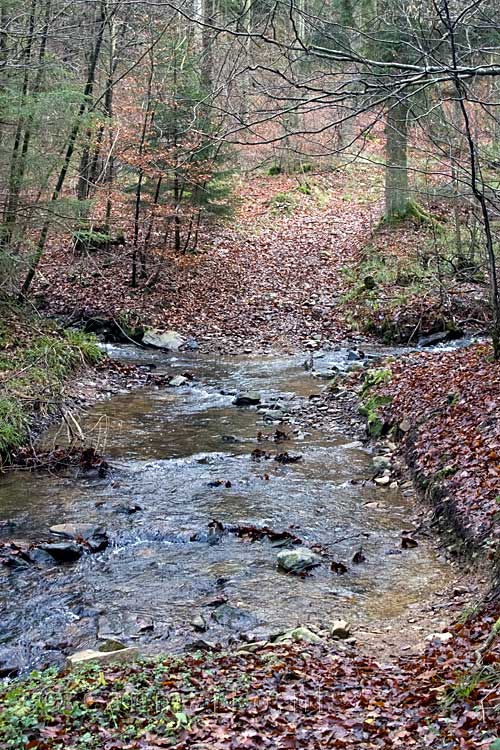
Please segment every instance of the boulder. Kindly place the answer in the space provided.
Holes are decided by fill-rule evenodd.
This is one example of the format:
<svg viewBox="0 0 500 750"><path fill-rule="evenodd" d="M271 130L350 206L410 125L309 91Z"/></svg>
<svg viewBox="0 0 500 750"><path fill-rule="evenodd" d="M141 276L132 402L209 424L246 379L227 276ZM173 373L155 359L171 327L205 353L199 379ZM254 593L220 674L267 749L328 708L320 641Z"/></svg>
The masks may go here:
<svg viewBox="0 0 500 750"><path fill-rule="evenodd" d="M145 329L142 344L155 348L164 349L170 351L178 351L185 344L185 340L183 336L177 332L170 330L165 332L152 328Z"/></svg>
<svg viewBox="0 0 500 750"><path fill-rule="evenodd" d="M48 553L58 562L73 562L79 559L83 553L83 548L81 545L74 542L64 542L59 543L51 543L40 545L40 549Z"/></svg>
<svg viewBox="0 0 500 750"><path fill-rule="evenodd" d="M289 573L296 574L309 570L321 564L321 558L311 550L305 547L295 547L297 548L283 550L278 553L277 558L278 567Z"/></svg>
<svg viewBox="0 0 500 750"><path fill-rule="evenodd" d="M94 661L105 664L114 663L129 663L135 661L139 656L139 649L135 647L129 647L111 651L102 651L91 649L83 650L74 654L68 658L68 666L74 666Z"/></svg>
<svg viewBox="0 0 500 750"><path fill-rule="evenodd" d="M261 403L261 393L254 391L250 391L248 392L243 392L239 393L233 401L233 404L237 406L248 406L257 405Z"/></svg>
<svg viewBox="0 0 500 750"><path fill-rule="evenodd" d="M189 381L187 377L180 375L178 375L171 379L168 385L171 387L180 387L185 385L189 383Z"/></svg>

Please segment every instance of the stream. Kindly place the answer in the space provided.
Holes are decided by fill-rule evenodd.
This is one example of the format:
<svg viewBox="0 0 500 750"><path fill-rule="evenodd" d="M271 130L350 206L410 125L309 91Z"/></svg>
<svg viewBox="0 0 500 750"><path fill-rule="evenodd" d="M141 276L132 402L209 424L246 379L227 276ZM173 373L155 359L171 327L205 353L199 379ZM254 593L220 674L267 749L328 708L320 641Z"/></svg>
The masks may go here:
<svg viewBox="0 0 500 750"><path fill-rule="evenodd" d="M371 453L336 424L327 430L298 423L301 404L325 385L304 369L304 356L226 356L165 353L122 346L109 348L112 355L155 367L156 373L194 373L194 383L178 388L150 388L119 394L89 409L81 421L84 433L113 466L109 477L12 472L0 483L0 523L0 538L37 541L50 539L50 525L65 523L93 523L105 529L112 543L103 552L85 555L73 564L38 565L0 571L0 654L23 670L63 661L65 655L112 637L150 653L196 648L200 640L223 644L291 628L300 624L325 625L342 616L353 624L390 621L414 609L453 579L453 569L423 540L416 549L401 550L401 531L411 525L413 502L398 490L374 486ZM253 541L228 532L215 539L209 532L209 523L215 519L228 528L240 524L292 531L307 545L322 544L349 570L339 576L325 563L303 578L278 571L276 560L279 547L267 537ZM286 412L285 427L272 423L272 411L233 406L235 392L259 390L263 401ZM286 466L271 460L252 461L250 454L257 446L274 453L285 450L303 459ZM293 438L282 445L257 443L257 432L273 433L278 425ZM42 439L48 445L61 441L61 428L51 429ZM361 544L366 560L359 565L350 562ZM207 632L198 632L204 620Z"/></svg>

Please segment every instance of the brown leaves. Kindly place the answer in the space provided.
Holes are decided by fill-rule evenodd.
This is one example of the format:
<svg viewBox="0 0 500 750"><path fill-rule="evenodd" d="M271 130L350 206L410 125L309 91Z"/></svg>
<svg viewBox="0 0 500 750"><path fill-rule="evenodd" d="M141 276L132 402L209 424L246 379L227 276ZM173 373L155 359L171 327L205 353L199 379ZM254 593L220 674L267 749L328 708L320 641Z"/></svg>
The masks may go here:
<svg viewBox="0 0 500 750"><path fill-rule="evenodd" d="M245 180L239 214L230 226L200 227L200 248L207 251L198 255L180 256L166 249L162 232L147 257L148 275L159 271L155 285L149 289L146 280L138 290L130 289L131 247L113 248L113 253L95 256L87 269L68 249L71 240L63 236L53 241L42 261L40 278L45 279L50 292L47 296L47 308L52 314L67 309L92 310L95 315L118 318L120 314L166 329L175 329L198 338L203 349L241 349L251 344L254 349L288 349L291 345L306 342L314 334L320 334L329 340L340 341L350 330L338 305L332 305L332 295L341 296L348 287L342 268L356 259L360 248L370 231L370 215L362 206L345 204L341 194L343 176L336 173L335 178L325 177L325 192L335 187L327 206L299 193L300 205L292 215L277 216L270 213L269 200L279 192L297 192L296 177L259 177ZM133 237L130 206L115 200L114 223L128 237Z"/></svg>
<svg viewBox="0 0 500 750"><path fill-rule="evenodd" d="M391 364L393 380L380 388L380 392L392 397L392 404L386 408L388 419L397 423L407 418L416 426L403 440L414 469L427 483L439 485L441 489L436 496L448 498L449 508L457 525L467 537L480 541L487 536L493 539L500 535L500 509L496 499L500 491L500 364L492 360L491 347L483 345L476 345L450 352L435 354L420 353ZM411 541L403 542L405 548L412 546Z"/></svg>

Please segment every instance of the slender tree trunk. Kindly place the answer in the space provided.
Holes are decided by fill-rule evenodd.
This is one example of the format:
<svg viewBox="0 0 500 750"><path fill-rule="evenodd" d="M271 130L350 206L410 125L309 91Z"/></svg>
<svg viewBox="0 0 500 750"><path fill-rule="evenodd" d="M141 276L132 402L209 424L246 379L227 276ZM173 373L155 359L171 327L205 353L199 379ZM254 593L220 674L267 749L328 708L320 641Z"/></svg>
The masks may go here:
<svg viewBox="0 0 500 750"><path fill-rule="evenodd" d="M448 0L443 0L443 7L448 33L453 67L454 83L460 108L469 155L471 189L480 209L486 243L486 254L488 259L490 283L490 299L493 319L491 333L494 355L496 360L500 360L500 301L495 248L488 202L485 192L476 141L473 134L467 103L468 99L467 86L458 74L459 63L455 38L455 28L451 19Z"/></svg>
<svg viewBox="0 0 500 750"><path fill-rule="evenodd" d="M385 199L385 214L387 219L395 218L406 214L409 204L408 153L408 108L405 102L397 102L392 105L387 114L385 131L386 135Z"/></svg>
<svg viewBox="0 0 500 750"><path fill-rule="evenodd" d="M132 260L131 283L132 288L137 288L138 250L140 225L140 216L144 175L144 170L142 164L142 159L146 142L147 132L152 120L151 109L151 96L154 73L154 60L151 53L151 62L150 73L148 78L146 100L146 110L140 139L139 150L140 163L139 168L138 181L136 191L134 215L134 231ZM144 269L144 263L142 260L142 266Z"/></svg>
<svg viewBox="0 0 500 750"><path fill-rule="evenodd" d="M114 78L117 64L116 57L116 43L114 17L111 17L109 21L109 64L108 75L106 84L105 105L105 111L108 123L109 135L109 153L105 176L105 180L107 184L108 194L106 204L106 228L109 233L111 225L112 202L110 192L113 184L115 167L114 146L114 136L113 121L114 111L113 107L114 103Z"/></svg>
<svg viewBox="0 0 500 750"><path fill-rule="evenodd" d="M99 27L86 82L81 103L73 126L68 139L63 162L59 175L49 203L49 208L59 200L61 192L64 186L82 124L89 100L92 94L96 70L103 39L105 23L105 3L101 2L101 22ZM29 290L44 251L51 224L50 214L43 225L34 255L31 260L27 274L19 295L21 300L25 298Z"/></svg>
<svg viewBox="0 0 500 750"><path fill-rule="evenodd" d="M2 244L8 245L11 241L15 226L17 210L22 178L20 164L22 160L23 140L23 132L27 124L24 110L29 92L30 74L30 66L32 55L37 5L37 0L32 0L28 23L28 39L23 61L25 68L21 92L21 112L15 131L8 184L8 195L3 219L4 229L2 236Z"/></svg>
<svg viewBox="0 0 500 750"><path fill-rule="evenodd" d="M77 197L79 201L84 201L89 198L91 191L93 156L91 152L91 145L93 133L92 127L87 129L83 148L80 159L79 176L77 187ZM107 17L107 0L101 0L99 16L96 20L96 27L97 31L95 35L97 45L101 46L103 41L103 36L102 27ZM93 94L96 74L96 69L94 66L92 84L88 95L90 98ZM95 50L92 50L89 65L89 73L92 68L95 57ZM96 144L97 158L100 146L99 139Z"/></svg>

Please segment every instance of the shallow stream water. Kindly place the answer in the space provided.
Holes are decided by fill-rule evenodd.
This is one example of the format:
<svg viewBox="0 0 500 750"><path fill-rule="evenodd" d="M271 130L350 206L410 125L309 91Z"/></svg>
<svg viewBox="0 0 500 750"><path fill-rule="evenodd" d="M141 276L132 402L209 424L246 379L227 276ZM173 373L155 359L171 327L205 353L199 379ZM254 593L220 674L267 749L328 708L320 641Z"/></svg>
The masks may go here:
<svg viewBox="0 0 500 750"><path fill-rule="evenodd" d="M50 537L49 526L60 523L94 523L105 528L113 543L102 553L82 557L78 563L0 572L0 650L11 653L22 668L62 661L63 655L113 637L151 652L180 650L200 638L223 643L240 638L241 631L272 631L303 624L324 625L341 616L355 623L395 618L448 582L453 572L424 542L417 549L400 550L401 531L408 528L413 504L397 490L379 489L372 483L372 455L340 427L322 431L297 424L302 401L319 392L322 384L303 369L304 356L219 357L214 355L170 355L124 347L111 353L155 366L157 372L194 372L194 384L179 388L152 388L116 395L90 409L81 423L84 431L109 459L114 469L107 479L14 472L0 483L0 519L15 524L1 532L4 538L38 541ZM206 533L212 519L225 525L250 524L292 531L308 545L320 543L349 568L346 574L337 576L325 563L303 579L277 571L277 547L267 539L251 542L228 532L216 540ZM304 456L296 465L251 461L258 431L272 433L277 426L264 421L262 410L233 406L235 391L259 390L265 403L281 403L289 413L286 428L293 440L280 446L260 445L273 453L283 450ZM226 625L214 620L214 610L224 601L241 611L241 617ZM204 617L208 630L200 635L192 625L193 618ZM350 561L361 544L367 561L354 566ZM45 443L59 442L60 436L55 428L43 437ZM123 508L136 503L142 510L129 515Z"/></svg>

